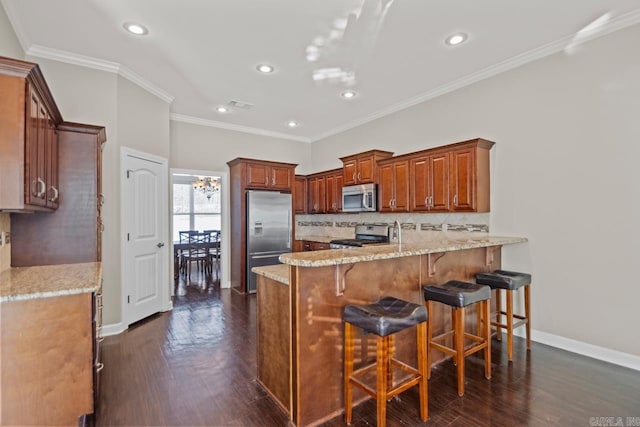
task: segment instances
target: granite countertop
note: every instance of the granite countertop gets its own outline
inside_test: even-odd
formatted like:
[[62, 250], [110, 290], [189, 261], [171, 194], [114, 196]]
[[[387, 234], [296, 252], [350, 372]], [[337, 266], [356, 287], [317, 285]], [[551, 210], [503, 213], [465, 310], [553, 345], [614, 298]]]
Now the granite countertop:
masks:
[[258, 267], [253, 267], [251, 271], [255, 273], [284, 284], [289, 285], [289, 266], [285, 264], [278, 264], [274, 265]]
[[0, 273], [0, 302], [34, 299], [93, 292], [101, 288], [102, 268], [100, 261], [90, 263], [84, 263], [11, 268]]
[[494, 246], [498, 246], [526, 242], [527, 238], [517, 237], [509, 237], [491, 236], [471, 237], [465, 238], [460, 238], [433, 240], [427, 240], [419, 242], [403, 243], [401, 247], [396, 244], [390, 244], [372, 245], [347, 249], [337, 249], [318, 251], [289, 253], [281, 255], [279, 259], [282, 263], [294, 266], [311, 267], [318, 267], [395, 258], [420, 255], [432, 253], [446, 252]]

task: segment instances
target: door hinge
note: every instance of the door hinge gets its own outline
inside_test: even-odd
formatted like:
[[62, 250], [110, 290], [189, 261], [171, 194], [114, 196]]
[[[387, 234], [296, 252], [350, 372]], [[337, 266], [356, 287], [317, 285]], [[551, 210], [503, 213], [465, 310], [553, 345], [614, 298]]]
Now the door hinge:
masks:
[[130, 295], [128, 295], [127, 298], [127, 303], [130, 303]]
[[133, 170], [129, 170], [129, 168], [126, 172], [126, 176], [128, 180], [130, 177], [130, 173], [134, 171]]
[[131, 240], [130, 239], [130, 233], [127, 233], [127, 241]]

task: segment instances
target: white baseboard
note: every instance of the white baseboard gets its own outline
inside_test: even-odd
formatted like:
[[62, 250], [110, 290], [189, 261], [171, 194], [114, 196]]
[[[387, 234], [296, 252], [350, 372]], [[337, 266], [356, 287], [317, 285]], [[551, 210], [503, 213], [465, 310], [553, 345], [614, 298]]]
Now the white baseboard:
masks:
[[105, 325], [103, 325], [102, 330], [102, 336], [107, 336], [116, 335], [121, 333], [128, 329], [126, 325], [125, 324], [120, 322], [120, 323], [111, 324]]
[[[531, 331], [531, 340], [537, 342], [568, 351], [586, 356], [635, 370], [640, 371], [640, 357], [630, 354], [606, 348], [575, 340], [552, 334], [533, 329]], [[514, 335], [524, 338], [524, 328], [522, 327], [514, 331]]]

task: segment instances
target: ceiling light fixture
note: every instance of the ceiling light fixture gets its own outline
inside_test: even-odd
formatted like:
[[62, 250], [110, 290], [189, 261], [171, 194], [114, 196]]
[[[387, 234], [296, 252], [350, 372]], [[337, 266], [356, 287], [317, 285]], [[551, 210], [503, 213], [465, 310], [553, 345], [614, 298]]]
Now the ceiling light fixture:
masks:
[[351, 90], [348, 90], [341, 93], [341, 96], [346, 99], [350, 99], [354, 98], [357, 94], [355, 91]]
[[144, 26], [140, 24], [129, 22], [128, 23], [124, 23], [123, 26], [127, 31], [135, 35], [145, 35], [149, 33], [148, 29]]
[[226, 113], [230, 110], [227, 107], [223, 106], [218, 106], [216, 109], [217, 112], [222, 114], [225, 113]]
[[462, 43], [467, 40], [468, 36], [467, 34], [463, 33], [456, 33], [446, 38], [445, 43], [448, 45], [453, 46], [458, 45]]
[[274, 71], [274, 67], [270, 65], [266, 64], [261, 64], [256, 67], [259, 72], [264, 73], [266, 74], [271, 73]]
[[216, 192], [220, 191], [221, 183], [218, 177], [199, 177], [199, 179], [193, 182], [192, 185], [194, 189], [203, 192], [207, 199], [211, 199], [212, 195]]
[[292, 127], [290, 128], [298, 127], [299, 125], [299, 123], [295, 121], [292, 120], [287, 122], [287, 126]]

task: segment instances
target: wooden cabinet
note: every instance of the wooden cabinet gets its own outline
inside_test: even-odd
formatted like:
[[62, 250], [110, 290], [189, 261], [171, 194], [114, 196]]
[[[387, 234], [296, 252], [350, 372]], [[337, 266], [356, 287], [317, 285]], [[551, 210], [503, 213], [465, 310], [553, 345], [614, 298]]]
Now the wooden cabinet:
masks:
[[342, 169], [336, 169], [307, 176], [308, 196], [308, 206], [307, 213], [311, 214], [328, 213], [338, 213], [342, 211], [342, 194], [343, 180]]
[[77, 425], [80, 417], [94, 412], [94, 381], [92, 329], [92, 293], [2, 302], [0, 312], [1, 320], [0, 324], [2, 341], [1, 404], [3, 425]]
[[449, 152], [441, 152], [436, 154], [420, 154], [410, 159], [410, 181], [413, 186], [410, 199], [410, 210], [416, 212], [448, 212], [450, 208], [449, 195]]
[[295, 178], [293, 195], [294, 205], [294, 212], [297, 214], [307, 214], [307, 177], [303, 176], [296, 175]]
[[368, 183], [376, 183], [377, 177], [377, 161], [383, 159], [391, 157], [394, 153], [380, 150], [372, 150], [364, 152], [340, 158], [343, 163], [344, 186]]
[[451, 146], [450, 157], [449, 189], [450, 193], [450, 210], [454, 212], [490, 212], [490, 165], [489, 152], [494, 142], [478, 138], [473, 140], [465, 141]]
[[343, 176], [343, 169], [337, 169], [325, 173], [326, 195], [326, 213], [338, 213], [342, 211], [342, 198]]
[[305, 251], [313, 251], [330, 249], [330, 244], [326, 242], [322, 242], [303, 240], [302, 243], [302, 250]]
[[101, 261], [102, 222], [101, 212], [104, 199], [102, 195], [101, 182], [102, 147], [106, 139], [105, 127], [63, 122], [58, 127], [57, 144], [59, 153], [58, 166], [59, 183], [64, 192], [61, 196], [58, 209], [52, 213], [38, 212], [30, 215], [12, 214], [12, 233], [14, 237], [11, 247], [12, 266], [26, 266], [64, 264]]
[[246, 188], [268, 189], [291, 190], [294, 179], [293, 170], [289, 165], [281, 165], [271, 162], [256, 162], [248, 161], [246, 165]]
[[[230, 272], [232, 288], [241, 293], [247, 292], [246, 213], [246, 190], [253, 189], [269, 190], [295, 193], [294, 185], [296, 164], [283, 163], [252, 159], [236, 158], [227, 163], [230, 169], [230, 255], [231, 265]], [[292, 197], [291, 209], [294, 210], [294, 198]]]
[[56, 127], [62, 122], [62, 118], [38, 66], [33, 63], [0, 57], [0, 132], [0, 180], [3, 184], [0, 190], [0, 210], [23, 211], [53, 210], [57, 208], [59, 199]]
[[326, 178], [324, 174], [316, 174], [308, 176], [307, 182], [308, 184], [308, 213], [311, 214], [326, 213]]
[[378, 192], [378, 200], [380, 212], [409, 212], [409, 161], [405, 158], [398, 160], [385, 160], [378, 162], [379, 173]]

